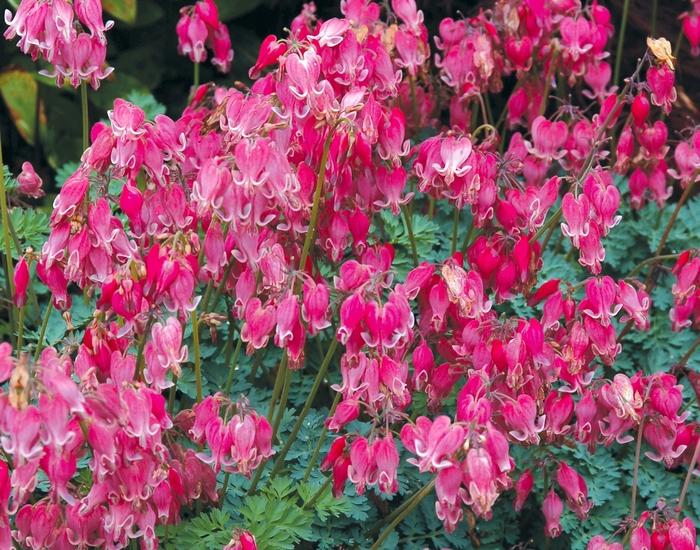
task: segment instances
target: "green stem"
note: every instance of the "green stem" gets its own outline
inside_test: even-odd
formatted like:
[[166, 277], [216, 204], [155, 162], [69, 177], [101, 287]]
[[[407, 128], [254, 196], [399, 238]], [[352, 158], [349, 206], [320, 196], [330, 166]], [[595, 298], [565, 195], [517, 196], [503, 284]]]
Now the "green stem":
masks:
[[286, 367], [285, 371], [284, 382], [282, 393], [272, 428], [272, 441], [275, 442], [281, 422], [284, 415], [291, 385], [291, 377], [292, 369]]
[[194, 63], [193, 87], [195, 90], [199, 87], [200, 81], [200, 64], [198, 63]]
[[209, 285], [213, 285], [213, 281], [210, 282], [207, 288], [203, 302], [205, 311], [214, 311], [216, 308], [227, 283], [235, 263], [231, 257], [227, 266], [224, 272], [222, 279], [219, 284], [214, 295], [211, 305], [211, 309], [209, 309], [211, 294], [211, 288]]
[[635, 458], [633, 472], [632, 488], [630, 506], [630, 518], [634, 521], [636, 517], [636, 500], [638, 484], [638, 476], [642, 441], [643, 437], [643, 430], [646, 419], [646, 417], [642, 417], [638, 431], [635, 452]]
[[326, 375], [329, 366], [337, 347], [338, 342], [334, 337], [324, 357], [311, 389], [303, 407], [284, 446], [277, 457], [270, 475], [270, 479], [274, 478], [281, 468], [285, 457], [294, 442], [311, 407], [317, 393]]
[[419, 111], [417, 99], [415, 77], [409, 75], [409, 84], [410, 92], [412, 107], [412, 111], [414, 130], [417, 133], [419, 130], [420, 123], [419, 118]]
[[169, 390], [168, 403], [167, 408], [168, 406], [168, 413], [172, 416], [174, 409], [175, 400], [176, 396], [178, 379], [177, 376], [173, 376], [173, 384]]
[[[6, 275], [8, 287], [10, 293], [9, 300], [14, 301], [14, 271], [12, 255], [10, 230], [9, 229], [9, 214], [4, 175], [2, 148], [2, 144], [0, 140], [0, 218], [2, 226]], [[11, 318], [14, 311], [14, 306], [10, 310]]]
[[303, 246], [299, 264], [299, 271], [303, 271], [313, 242], [320, 208], [321, 197], [325, 183], [325, 176], [326, 168], [330, 147], [334, 133], [333, 130], [329, 130], [328, 134], [325, 140], [320, 163], [317, 178], [309, 224]]
[[684, 36], [682, 28], [681, 28], [678, 35], [674, 48], [673, 52], [673, 56], [676, 60], [677, 59], [682, 45]]
[[302, 509], [305, 510], [312, 508], [328, 489], [332, 482], [332, 476], [328, 476], [323, 483], [319, 488], [303, 506]]
[[198, 403], [202, 401], [203, 393], [202, 384], [201, 361], [199, 339], [199, 322], [195, 308], [191, 314], [192, 331], [194, 355], [194, 366], [196, 389], [196, 402]]
[[87, 85], [84, 80], [80, 83], [81, 97], [82, 123], [82, 140], [83, 152], [89, 147], [89, 117], [88, 106]]
[[467, 250], [472, 238], [473, 237], [476, 230], [476, 227], [473, 222], [470, 227], [468, 232], [466, 233], [462, 243], [461, 250], [465, 254]]
[[407, 232], [409, 238], [411, 249], [412, 258], [414, 263], [414, 266], [418, 266], [419, 262], [418, 260], [417, 247], [413, 230], [411, 216], [407, 211], [406, 207], [403, 207], [402, 210]]
[[688, 362], [694, 353], [700, 346], [700, 335], [693, 343], [686, 352], [681, 358], [678, 363], [679, 366], [685, 366]]
[[410, 501], [402, 512], [398, 514], [395, 518], [382, 532], [375, 543], [372, 546], [370, 550], [378, 550], [389, 536], [395, 529], [415, 508], [433, 489], [437, 478], [433, 478], [430, 482], [411, 498]]
[[239, 355], [242, 347], [242, 340], [239, 335], [235, 350], [230, 364], [228, 376], [223, 391], [224, 395], [228, 396], [231, 389]]
[[18, 332], [17, 337], [17, 345], [16, 349], [18, 354], [21, 353], [23, 345], [24, 316], [25, 311], [25, 307], [20, 307], [18, 317], [18, 326], [17, 328]]
[[273, 416], [277, 399], [281, 391], [287, 368], [288, 357], [285, 352], [278, 366], [274, 387], [268, 410], [267, 419], [271, 420]]
[[664, 260], [677, 259], [681, 254], [668, 254], [666, 255], [654, 256], [646, 259], [636, 265], [628, 274], [625, 278], [631, 278], [638, 274], [645, 266], [651, 263], [659, 262]]
[[546, 112], [547, 102], [549, 98], [549, 93], [551, 88], [551, 84], [554, 73], [555, 67], [558, 60], [559, 51], [555, 50], [554, 54], [551, 59], [550, 64], [547, 71], [545, 79], [545, 88], [541, 100], [539, 108], [539, 115], [543, 116]]
[[137, 350], [136, 366], [137, 370], [137, 380], [143, 380], [143, 373], [145, 366], [145, 360], [144, 355], [145, 345], [153, 323], [154, 319], [152, 313], [149, 317]]
[[34, 362], [38, 361], [41, 352], [43, 348], [43, 344], [48, 324], [53, 307], [53, 304], [51, 300], [49, 300], [42, 322], [37, 343], [34, 358]]
[[454, 210], [453, 221], [452, 233], [451, 248], [451, 254], [455, 254], [457, 243], [457, 237], [459, 222], [460, 214], [460, 210], [455, 206]]
[[622, 18], [619, 33], [619, 37], [617, 46], [613, 77], [612, 83], [614, 85], [619, 83], [620, 72], [627, 24], [629, 13], [630, 0], [626, 0], [624, 1]]
[[700, 454], [700, 438], [695, 447], [682, 488], [679, 499], [679, 502], [676, 508], [676, 512], [680, 514], [688, 491], [694, 468], [697, 463], [698, 458]]
[[[657, 247], [654, 256], [659, 257], [670, 235], [672, 229], [679, 214], [682, 207], [689, 197], [696, 181], [692, 180], [691, 179], [676, 205]], [[648, 286], [653, 278], [653, 273], [657, 263], [653, 263], [644, 286]]]
[[[328, 434], [328, 430], [323, 429], [315, 448], [310, 458], [302, 480], [303, 483], [307, 482], [313, 469], [315, 466], [322, 447]], [[333, 415], [340, 401], [342, 394], [337, 392], [334, 401], [329, 412], [329, 418]]]

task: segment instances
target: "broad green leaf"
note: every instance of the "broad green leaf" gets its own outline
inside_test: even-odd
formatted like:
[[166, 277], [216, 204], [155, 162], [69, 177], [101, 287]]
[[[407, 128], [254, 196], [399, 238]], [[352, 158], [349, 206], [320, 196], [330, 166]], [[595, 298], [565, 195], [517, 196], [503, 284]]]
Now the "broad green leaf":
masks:
[[11, 69], [0, 74], [0, 92], [12, 119], [18, 131], [25, 141], [33, 145], [35, 141], [36, 111], [36, 105], [38, 84], [29, 72], [19, 69]]
[[137, 15], [137, 0], [103, 0], [103, 9], [118, 19], [127, 23], [134, 23]]

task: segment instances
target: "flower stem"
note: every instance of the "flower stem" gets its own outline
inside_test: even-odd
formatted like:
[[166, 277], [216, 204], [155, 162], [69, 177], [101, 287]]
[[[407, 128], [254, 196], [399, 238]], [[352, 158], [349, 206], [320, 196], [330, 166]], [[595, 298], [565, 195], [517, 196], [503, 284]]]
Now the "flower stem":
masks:
[[412, 258], [414, 263], [414, 266], [418, 266], [418, 260], [417, 247], [413, 230], [411, 216], [408, 211], [406, 207], [402, 207], [402, 211], [408, 236], [410, 242]]
[[460, 210], [455, 206], [454, 210], [453, 221], [452, 233], [451, 248], [451, 254], [455, 254], [457, 243], [457, 237], [460, 215]]
[[636, 517], [636, 500], [638, 484], [638, 476], [642, 441], [643, 437], [643, 430], [646, 418], [647, 417], [642, 417], [638, 431], [635, 452], [635, 459], [634, 463], [630, 507], [630, 516], [633, 521]]
[[685, 366], [688, 362], [694, 353], [700, 346], [700, 335], [693, 343], [686, 352], [681, 358], [678, 363], [679, 366]]
[[625, 0], [623, 6], [623, 10], [621, 23], [619, 33], [619, 37], [617, 46], [612, 85], [617, 84], [619, 81], [624, 45], [627, 24], [629, 13], [630, 0]]
[[25, 307], [20, 307], [19, 309], [17, 327], [17, 348], [16, 346], [17, 353], [21, 353], [23, 345], [24, 316], [25, 311]]
[[[328, 430], [324, 429], [321, 434], [309, 460], [308, 464], [303, 477], [302, 482], [305, 483], [309, 478], [312, 471], [315, 466], [322, 447], [328, 434]], [[342, 395], [339, 391], [336, 396], [329, 412], [329, 417], [333, 415]]]
[[80, 83], [81, 97], [82, 123], [82, 146], [84, 151], [89, 147], [89, 117], [88, 106], [87, 85], [84, 80]]
[[272, 441], [275, 442], [281, 422], [284, 415], [291, 385], [291, 377], [292, 369], [288, 368], [285, 368], [284, 381], [282, 392], [272, 428]]
[[637, 264], [628, 274], [625, 278], [630, 278], [636, 275], [647, 265], [651, 263], [658, 262], [665, 260], [677, 259], [681, 254], [668, 254], [664, 255], [654, 256], [646, 259]]
[[193, 86], [194, 89], [198, 88], [200, 83], [200, 63], [196, 62], [194, 64]]
[[[654, 256], [659, 257], [664, 248], [669, 237], [672, 229], [679, 214], [682, 207], [688, 199], [695, 184], [695, 180], [691, 180], [676, 204], [676, 205], [663, 233], [656, 250]], [[645, 285], [648, 287], [653, 278], [654, 272], [658, 262], [653, 263], [646, 280]]]
[[285, 353], [278, 367], [275, 383], [273, 387], [273, 391], [268, 410], [267, 417], [268, 420], [272, 419], [275, 409], [276, 402], [282, 389], [282, 385], [287, 367], [288, 357], [286, 353]]
[[548, 68], [545, 79], [545, 88], [542, 96], [541, 101], [539, 108], [539, 115], [542, 116], [545, 114], [546, 110], [547, 102], [551, 86], [551, 84], [554, 73], [556, 63], [558, 60], [559, 50], [555, 50], [551, 58], [550, 62], [550, 66]]
[[320, 208], [321, 197], [325, 183], [325, 176], [326, 168], [330, 147], [334, 132], [330, 129], [325, 140], [319, 167], [313, 201], [309, 224], [303, 246], [299, 264], [299, 271], [304, 270], [311, 246], [314, 240], [316, 227]]
[[203, 307], [205, 311], [214, 311], [216, 308], [230, 276], [235, 263], [231, 257], [217, 288], [211, 301], [211, 308], [209, 309], [211, 294], [211, 287], [208, 285], [213, 285], [212, 281], [208, 284], [203, 301]]
[[320, 499], [330, 486], [332, 481], [332, 476], [328, 476], [323, 483], [319, 488], [303, 506], [302, 509], [307, 510], [314, 506], [319, 499]]
[[144, 353], [146, 341], [150, 332], [151, 327], [154, 320], [152, 313], [149, 317], [137, 350], [136, 366], [137, 372], [137, 380], [143, 380], [143, 373], [145, 364]]
[[[8, 206], [5, 183], [3, 158], [2, 151], [2, 144], [0, 140], [0, 218], [2, 225], [3, 240], [5, 260], [5, 266], [7, 282], [10, 295], [8, 299], [12, 302], [14, 298], [14, 273], [9, 225], [9, 213]], [[14, 316], [14, 307], [10, 307], [10, 312], [11, 320]]]
[[430, 482], [411, 498], [409, 502], [406, 506], [382, 532], [374, 544], [372, 545], [371, 550], [378, 550], [389, 536], [395, 529], [415, 508], [433, 489], [437, 478], [433, 478]]
[[242, 347], [242, 340], [239, 335], [235, 350], [234, 350], [230, 365], [229, 370], [228, 376], [223, 390], [224, 395], [228, 396], [231, 389], [239, 355]]
[[196, 390], [196, 402], [198, 403], [202, 401], [203, 394], [202, 385], [201, 360], [199, 340], [199, 320], [195, 309], [191, 313], [192, 330], [194, 354], [194, 366]]
[[49, 300], [42, 322], [37, 343], [34, 357], [34, 361], [37, 361], [43, 348], [43, 343], [48, 324], [53, 307], [53, 304], [51, 300]]
[[325, 355], [308, 396], [302, 409], [284, 446], [277, 457], [270, 475], [270, 479], [274, 478], [281, 468], [285, 457], [294, 442], [309, 411], [323, 381], [338, 344], [337, 340], [334, 337]]
[[676, 513], [680, 514], [687, 494], [694, 469], [697, 463], [698, 458], [700, 454], [700, 438], [695, 447], [682, 488], [680, 495], [678, 504], [676, 508]]
[[420, 129], [419, 110], [417, 98], [415, 77], [409, 74], [409, 85], [412, 108], [412, 113], [414, 129], [415, 132], [418, 133]]

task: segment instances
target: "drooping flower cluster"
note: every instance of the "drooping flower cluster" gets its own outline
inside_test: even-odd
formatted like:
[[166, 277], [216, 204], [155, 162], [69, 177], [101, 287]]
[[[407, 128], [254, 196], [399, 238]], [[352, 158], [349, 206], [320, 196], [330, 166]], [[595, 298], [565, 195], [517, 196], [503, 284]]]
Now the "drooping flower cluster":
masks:
[[[676, 145], [672, 159], [664, 117], [676, 99], [674, 64], [658, 52], [656, 42], [620, 90], [612, 80], [606, 49], [612, 30], [610, 12], [598, 3], [504, 1], [472, 18], [440, 22], [435, 67], [444, 86], [432, 78], [428, 32], [413, 0], [392, 0], [386, 22], [379, 4], [365, 0], [341, 1], [342, 18], [320, 19], [307, 3], [284, 40], [270, 34], [262, 43], [248, 90], [200, 85], [179, 119], [158, 115], [151, 122], [140, 107], [120, 98], [91, 132], [90, 146], [54, 201], [49, 237], [38, 255], [29, 249], [15, 266], [14, 306], [27, 304], [32, 264], [68, 323], [74, 287], [96, 303], [80, 337], [60, 351], [48, 347], [36, 363], [0, 345], [0, 381], [10, 382], [0, 395], [0, 444], [11, 461], [0, 461], [0, 479], [7, 488], [0, 516], [0, 540], [34, 547], [84, 545], [124, 548], [137, 537], [153, 548], [156, 525], [176, 523], [195, 501], [217, 502], [217, 473], [249, 476], [254, 492], [268, 458], [283, 458], [290, 446], [275, 449], [293, 370], [304, 369], [310, 340], [325, 332], [332, 340], [328, 364], [339, 347], [337, 398], [324, 426], [337, 434], [320, 468], [331, 473], [336, 497], [352, 485], [360, 496], [370, 489], [391, 495], [398, 492], [402, 446], [410, 464], [434, 483], [436, 517], [452, 532], [470, 511], [488, 519], [503, 492], [514, 490], [516, 511], [532, 499], [536, 474], [544, 472], [541, 506], [546, 537], [560, 536], [565, 505], [583, 521], [593, 508], [585, 480], [571, 461], [538, 450], [645, 443], [646, 457], [668, 468], [695, 468], [698, 426], [683, 410], [682, 388], [675, 373], [612, 373], [628, 329], [650, 330], [652, 276], [645, 282], [606, 275], [603, 239], [620, 223], [623, 200], [639, 209], [650, 196], [661, 208], [674, 192], [669, 177], [689, 192], [700, 176], [700, 132]], [[274, 347], [281, 355], [270, 410], [280, 407], [274, 422], [225, 392], [202, 396], [200, 339], [207, 331], [214, 342], [228, 318], [228, 333], [249, 356]], [[230, 39], [212, 0], [183, 8], [177, 30], [180, 52], [200, 64], [213, 49], [213, 64], [227, 72], [232, 58]], [[65, 6], [103, 41], [99, 3], [23, 2], [10, 27], [28, 53], [49, 57], [32, 35], [42, 9], [40, 36], [63, 29]], [[673, 329], [699, 328], [700, 257], [688, 250], [677, 258], [671, 315]], [[445, 203], [456, 211], [451, 255], [419, 262], [412, 221]], [[652, 512], [632, 520], [631, 537], [643, 547], [649, 517], [658, 540], [695, 542], [694, 526], [685, 518]], [[580, 282], [544, 279], [540, 272], [556, 241], [592, 274]], [[402, 218], [408, 242], [387, 243], [384, 210]], [[42, 182], [28, 164], [18, 179], [21, 194], [40, 196]], [[549, 93], [567, 85], [587, 101], [550, 108]], [[491, 115], [488, 94], [508, 89], [502, 127]], [[178, 399], [178, 381], [193, 362], [196, 397]], [[249, 550], [257, 545], [251, 532], [235, 529], [226, 548]], [[412, 251], [414, 267], [402, 278], [397, 245]], [[40, 470], [49, 479], [49, 494], [31, 501]], [[457, 239], [465, 209], [473, 227], [457, 251]], [[88, 485], [75, 476], [83, 460], [94, 474]], [[618, 176], [629, 176], [629, 195], [620, 187]], [[445, 125], [437, 106], [449, 99]], [[418, 131], [428, 125], [435, 130], [425, 140]], [[588, 547], [604, 548], [607, 543], [595, 537]], [[661, 258], [651, 258], [651, 276]]]
[[677, 331], [691, 326], [696, 330], [700, 329], [700, 258], [696, 251], [687, 250], [681, 253], [673, 269], [676, 280], [672, 287], [674, 303], [669, 315], [671, 320], [673, 329]]
[[211, 49], [213, 54], [212, 63], [221, 73], [229, 73], [234, 54], [228, 28], [219, 18], [218, 7], [213, 0], [199, 0], [195, 5], [182, 7], [180, 11], [181, 15], [176, 28], [178, 40], [178, 50], [180, 54], [188, 56], [193, 63], [203, 63], [207, 58], [207, 48]]
[[52, 65], [52, 71], [46, 71], [46, 76], [55, 77], [58, 86], [62, 86], [65, 80], [76, 89], [84, 80], [97, 90], [101, 81], [111, 74], [114, 68], [106, 66], [107, 41], [105, 32], [113, 27], [113, 21], [103, 21], [101, 0], [22, 0], [14, 16], [9, 10], [5, 10], [5, 22], [8, 27], [3, 36], [9, 40], [19, 37], [17, 45], [23, 53], [28, 54], [35, 60], [40, 58]]

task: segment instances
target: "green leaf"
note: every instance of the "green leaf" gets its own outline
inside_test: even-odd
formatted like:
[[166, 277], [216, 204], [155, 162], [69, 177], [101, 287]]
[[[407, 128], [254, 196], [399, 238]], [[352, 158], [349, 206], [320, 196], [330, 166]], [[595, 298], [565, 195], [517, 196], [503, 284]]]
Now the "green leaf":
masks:
[[35, 144], [36, 108], [38, 84], [29, 72], [19, 69], [12, 69], [0, 73], [0, 92], [9, 112], [11, 118], [21, 137], [31, 145]]
[[135, 22], [137, 14], [137, 0], [102, 0], [103, 9], [116, 18], [130, 24]]
[[31, 247], [35, 250], [41, 250], [49, 231], [49, 215], [45, 212], [35, 209], [31, 209], [13, 208], [10, 212], [11, 227], [13, 228], [20, 242], [21, 250], [16, 250], [14, 240], [11, 242], [14, 257], [19, 257], [27, 247]]
[[230, 541], [233, 527], [230, 516], [225, 512], [214, 507], [210, 512], [201, 514], [175, 528], [170, 526], [174, 533], [168, 537], [168, 543], [163, 547], [173, 549], [186, 547], [211, 550], [220, 549]]
[[259, 548], [273, 548], [283, 550], [292, 550], [300, 540], [313, 540], [314, 534], [312, 530], [313, 518], [312, 512], [304, 510], [295, 503], [293, 498], [288, 500], [280, 495], [288, 495], [291, 488], [291, 480], [273, 480], [271, 487], [265, 489], [263, 494], [251, 496], [246, 498], [240, 513], [245, 520], [245, 528], [251, 531], [254, 535]]

